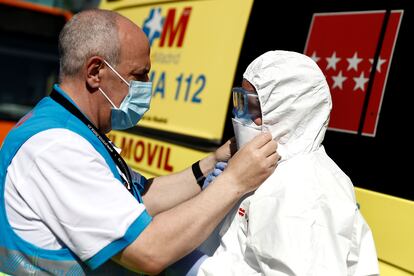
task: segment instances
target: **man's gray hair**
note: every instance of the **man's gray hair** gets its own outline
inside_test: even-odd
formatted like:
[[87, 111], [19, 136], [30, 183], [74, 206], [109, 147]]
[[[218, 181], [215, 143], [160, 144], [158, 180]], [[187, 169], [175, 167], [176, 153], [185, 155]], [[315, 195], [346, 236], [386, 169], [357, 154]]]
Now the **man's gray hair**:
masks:
[[115, 67], [119, 63], [120, 53], [120, 45], [118, 33], [117, 20], [120, 15], [114, 12], [105, 10], [87, 10], [74, 15], [64, 26], [59, 36], [60, 73], [60, 81], [66, 76], [73, 76], [79, 73], [86, 61], [91, 57], [96, 55], [104, 58]]

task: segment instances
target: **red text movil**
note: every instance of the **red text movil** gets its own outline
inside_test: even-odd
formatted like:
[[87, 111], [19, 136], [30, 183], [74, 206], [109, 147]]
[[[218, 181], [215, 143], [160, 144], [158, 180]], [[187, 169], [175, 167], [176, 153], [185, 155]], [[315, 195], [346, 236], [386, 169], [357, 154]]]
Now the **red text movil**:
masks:
[[121, 156], [129, 161], [133, 161], [137, 163], [142, 165], [147, 166], [168, 172], [173, 172], [174, 168], [170, 163], [171, 147], [166, 146], [143, 140], [125, 137], [123, 137], [118, 141], [117, 136], [112, 133], [109, 137], [112, 141], [121, 147]]

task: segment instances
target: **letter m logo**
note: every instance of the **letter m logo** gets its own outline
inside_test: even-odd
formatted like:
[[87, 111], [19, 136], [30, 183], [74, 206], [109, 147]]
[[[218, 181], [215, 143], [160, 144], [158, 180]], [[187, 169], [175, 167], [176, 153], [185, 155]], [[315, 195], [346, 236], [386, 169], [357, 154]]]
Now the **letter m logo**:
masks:
[[159, 46], [164, 48], [164, 44], [167, 43], [168, 47], [172, 47], [176, 40], [176, 47], [182, 47], [183, 42], [185, 35], [188, 22], [190, 17], [191, 11], [191, 7], [185, 7], [176, 25], [175, 24], [175, 19], [176, 9], [169, 9], [167, 15], [165, 19], [162, 33]]

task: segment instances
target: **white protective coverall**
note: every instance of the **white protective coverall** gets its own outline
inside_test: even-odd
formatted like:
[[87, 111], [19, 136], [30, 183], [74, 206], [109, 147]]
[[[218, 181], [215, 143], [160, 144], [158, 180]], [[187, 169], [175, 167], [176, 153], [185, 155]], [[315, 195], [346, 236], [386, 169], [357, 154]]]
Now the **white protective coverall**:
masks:
[[220, 244], [213, 256], [209, 258], [201, 265], [198, 275], [202, 276], [219, 275], [318, 275], [379, 275], [377, 256], [371, 231], [357, 207], [353, 185], [347, 176], [326, 153], [322, 143], [328, 123], [332, 104], [328, 85], [323, 74], [315, 62], [308, 57], [298, 53], [282, 51], [270, 51], [255, 59], [248, 67], [243, 76], [247, 80], [254, 86], [258, 94], [262, 112], [263, 128], [270, 131], [274, 139], [278, 140], [278, 152], [282, 157], [275, 172], [252, 194], [242, 199], [225, 219], [220, 232]]

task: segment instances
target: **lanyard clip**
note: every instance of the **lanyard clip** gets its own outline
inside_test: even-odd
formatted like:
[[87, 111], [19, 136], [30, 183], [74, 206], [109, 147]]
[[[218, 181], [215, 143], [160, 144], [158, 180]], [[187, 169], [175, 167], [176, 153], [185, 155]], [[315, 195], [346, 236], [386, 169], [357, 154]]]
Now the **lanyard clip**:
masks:
[[131, 187], [128, 181], [125, 181], [125, 187], [130, 191], [131, 191]]

